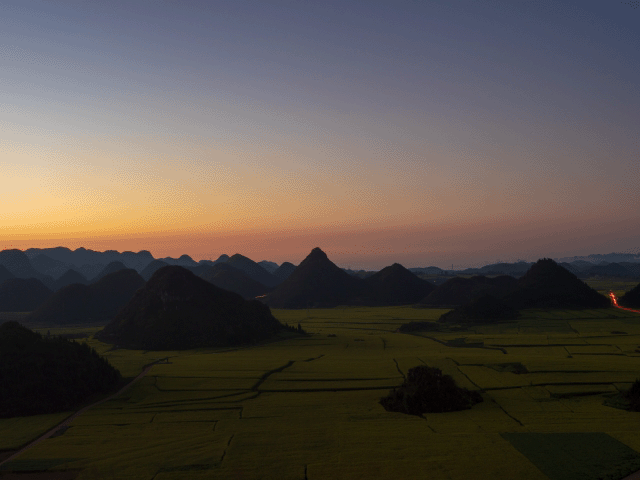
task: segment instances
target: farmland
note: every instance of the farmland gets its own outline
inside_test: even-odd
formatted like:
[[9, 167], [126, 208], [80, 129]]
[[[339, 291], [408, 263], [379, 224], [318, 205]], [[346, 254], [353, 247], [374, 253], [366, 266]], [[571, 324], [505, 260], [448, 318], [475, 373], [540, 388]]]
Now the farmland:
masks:
[[[0, 468], [8, 471], [78, 470], [78, 478], [136, 478], [154, 480], [213, 478], [323, 479], [328, 478], [481, 478], [507, 479], [616, 478], [640, 468], [640, 433], [637, 428], [638, 414], [603, 405], [605, 398], [629, 387], [640, 375], [640, 315], [620, 310], [528, 310], [517, 322], [480, 326], [465, 330], [404, 334], [395, 332], [401, 324], [411, 321], [435, 321], [445, 310], [402, 307], [338, 308], [323, 310], [272, 310], [276, 318], [293, 326], [299, 323], [310, 335], [285, 337], [253, 348], [151, 352], [115, 349], [94, 339], [84, 339], [129, 378], [138, 374], [144, 365], [168, 356], [169, 362], [154, 365], [149, 374], [122, 395], [80, 415], [62, 435], [46, 440]], [[485, 401], [468, 410], [420, 417], [386, 412], [377, 401], [402, 382], [408, 368], [423, 364], [438, 367], [464, 387], [481, 390]], [[0, 420], [1, 449], [17, 448], [66, 416], [62, 415]]]

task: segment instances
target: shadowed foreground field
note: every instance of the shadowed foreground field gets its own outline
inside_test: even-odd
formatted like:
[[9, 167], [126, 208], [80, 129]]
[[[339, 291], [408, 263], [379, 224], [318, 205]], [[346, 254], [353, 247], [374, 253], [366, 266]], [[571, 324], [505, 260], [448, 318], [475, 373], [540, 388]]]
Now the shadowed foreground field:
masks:
[[[301, 324], [311, 335], [291, 338], [253, 348], [223, 351], [150, 352], [119, 350], [91, 339], [85, 339], [128, 377], [134, 377], [146, 363], [168, 356], [171, 363], [155, 365], [146, 377], [124, 394], [79, 416], [62, 435], [46, 440], [2, 467], [4, 471], [78, 470], [78, 478], [195, 479], [201, 478], [232, 479], [422, 478], [563, 479], [618, 478], [640, 468], [640, 432], [637, 428], [639, 414], [602, 405], [606, 396], [625, 389], [640, 376], [640, 315], [618, 310], [564, 311], [528, 311], [516, 322], [450, 332], [429, 332], [418, 335], [395, 333], [398, 326], [409, 321], [435, 321], [444, 310], [397, 308], [338, 308], [326, 310], [272, 311], [278, 319], [291, 325]], [[400, 383], [410, 367], [422, 364], [438, 367], [461, 386], [481, 391], [485, 401], [468, 410], [420, 417], [386, 412], [377, 401]], [[17, 448], [65, 416], [61, 415], [0, 420], [0, 449]]]

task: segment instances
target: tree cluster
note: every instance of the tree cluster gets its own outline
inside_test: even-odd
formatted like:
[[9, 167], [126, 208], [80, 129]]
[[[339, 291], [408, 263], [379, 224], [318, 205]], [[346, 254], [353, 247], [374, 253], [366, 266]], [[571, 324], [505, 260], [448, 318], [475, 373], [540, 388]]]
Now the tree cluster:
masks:
[[475, 404], [483, 401], [482, 397], [478, 391], [470, 391], [465, 388], [458, 387], [451, 376], [443, 374], [441, 370], [437, 368], [420, 365], [409, 369], [408, 374], [403, 384], [390, 392], [388, 396], [381, 399], [380, 404], [388, 411], [405, 413], [420, 416], [425, 413], [433, 413], [455, 411], [469, 409]]
[[60, 411], [72, 410], [84, 402], [93, 394], [107, 392], [115, 388], [121, 381], [120, 373], [87, 344], [79, 343], [60, 337], [44, 337], [15, 322], [6, 322], [0, 326], [0, 407], [0, 418], [52, 413]]

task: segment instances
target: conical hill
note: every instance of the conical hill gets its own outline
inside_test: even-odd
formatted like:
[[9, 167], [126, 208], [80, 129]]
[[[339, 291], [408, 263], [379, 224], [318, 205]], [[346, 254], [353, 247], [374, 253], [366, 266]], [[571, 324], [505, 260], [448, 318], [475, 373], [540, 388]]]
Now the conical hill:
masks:
[[61, 276], [60, 276], [56, 282], [56, 291], [68, 285], [75, 283], [88, 284], [87, 279], [81, 274], [73, 269], [69, 269]]
[[559, 265], [553, 259], [539, 259], [518, 281], [518, 289], [505, 297], [506, 301], [517, 309], [530, 308], [606, 308], [610, 306], [610, 300], [590, 287], [575, 275]]
[[54, 293], [39, 280], [35, 278], [24, 279], [22, 278], [12, 278], [0, 284], [0, 311], [5, 312], [29, 312], [34, 310], [41, 306]]
[[216, 347], [255, 343], [270, 337], [284, 327], [272, 316], [268, 307], [257, 301], [246, 301], [240, 295], [221, 289], [198, 277], [185, 268], [178, 266], [167, 266], [158, 270], [119, 313], [96, 337], [106, 342], [130, 348], [141, 348], [155, 350], [189, 349], [203, 347]]
[[626, 293], [618, 299], [619, 305], [629, 308], [640, 308], [640, 283], [638, 285]]
[[95, 283], [107, 275], [114, 273], [118, 271], [127, 269], [126, 265], [119, 261], [111, 262], [105, 267], [92, 279], [91, 278], [91, 283]]
[[400, 264], [396, 263], [377, 272], [364, 280], [369, 286], [372, 292], [372, 295], [370, 304], [377, 305], [400, 305], [413, 304], [419, 301], [433, 291], [437, 287], [429, 282], [418, 277]]
[[316, 247], [311, 252], [290, 275], [272, 292], [267, 295], [264, 300], [269, 305], [276, 308], [300, 308], [317, 307], [328, 308], [340, 305], [355, 304], [361, 304], [364, 298], [368, 296], [368, 286], [364, 281], [348, 274], [334, 264], [321, 249]]
[[254, 299], [255, 297], [263, 295], [272, 290], [272, 288], [267, 287], [259, 282], [254, 280], [241, 271], [233, 267], [227, 263], [219, 263], [206, 269], [199, 277], [218, 287], [238, 294], [247, 299]]
[[76, 283], [65, 286], [56, 292], [35, 311], [30, 314], [28, 318], [34, 323], [45, 325], [51, 325], [99, 323], [105, 324], [113, 319], [117, 313], [131, 298], [136, 291], [144, 285], [144, 279], [133, 269], [124, 269], [107, 275], [94, 284], [88, 285]]

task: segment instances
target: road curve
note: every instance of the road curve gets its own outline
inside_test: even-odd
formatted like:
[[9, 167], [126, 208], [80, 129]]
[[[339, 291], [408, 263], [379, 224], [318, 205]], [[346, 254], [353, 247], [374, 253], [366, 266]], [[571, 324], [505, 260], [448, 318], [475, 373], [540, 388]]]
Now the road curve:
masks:
[[52, 429], [25, 446], [7, 458], [0, 462], [0, 466], [14, 459], [24, 452], [28, 450], [44, 440], [49, 438], [61, 429], [68, 426], [75, 418], [92, 408], [108, 401], [120, 395], [146, 375], [155, 364], [165, 360], [163, 359], [152, 363], [143, 368], [142, 372], [136, 377], [114, 394], [90, 405], [89, 405], [74, 413]]

